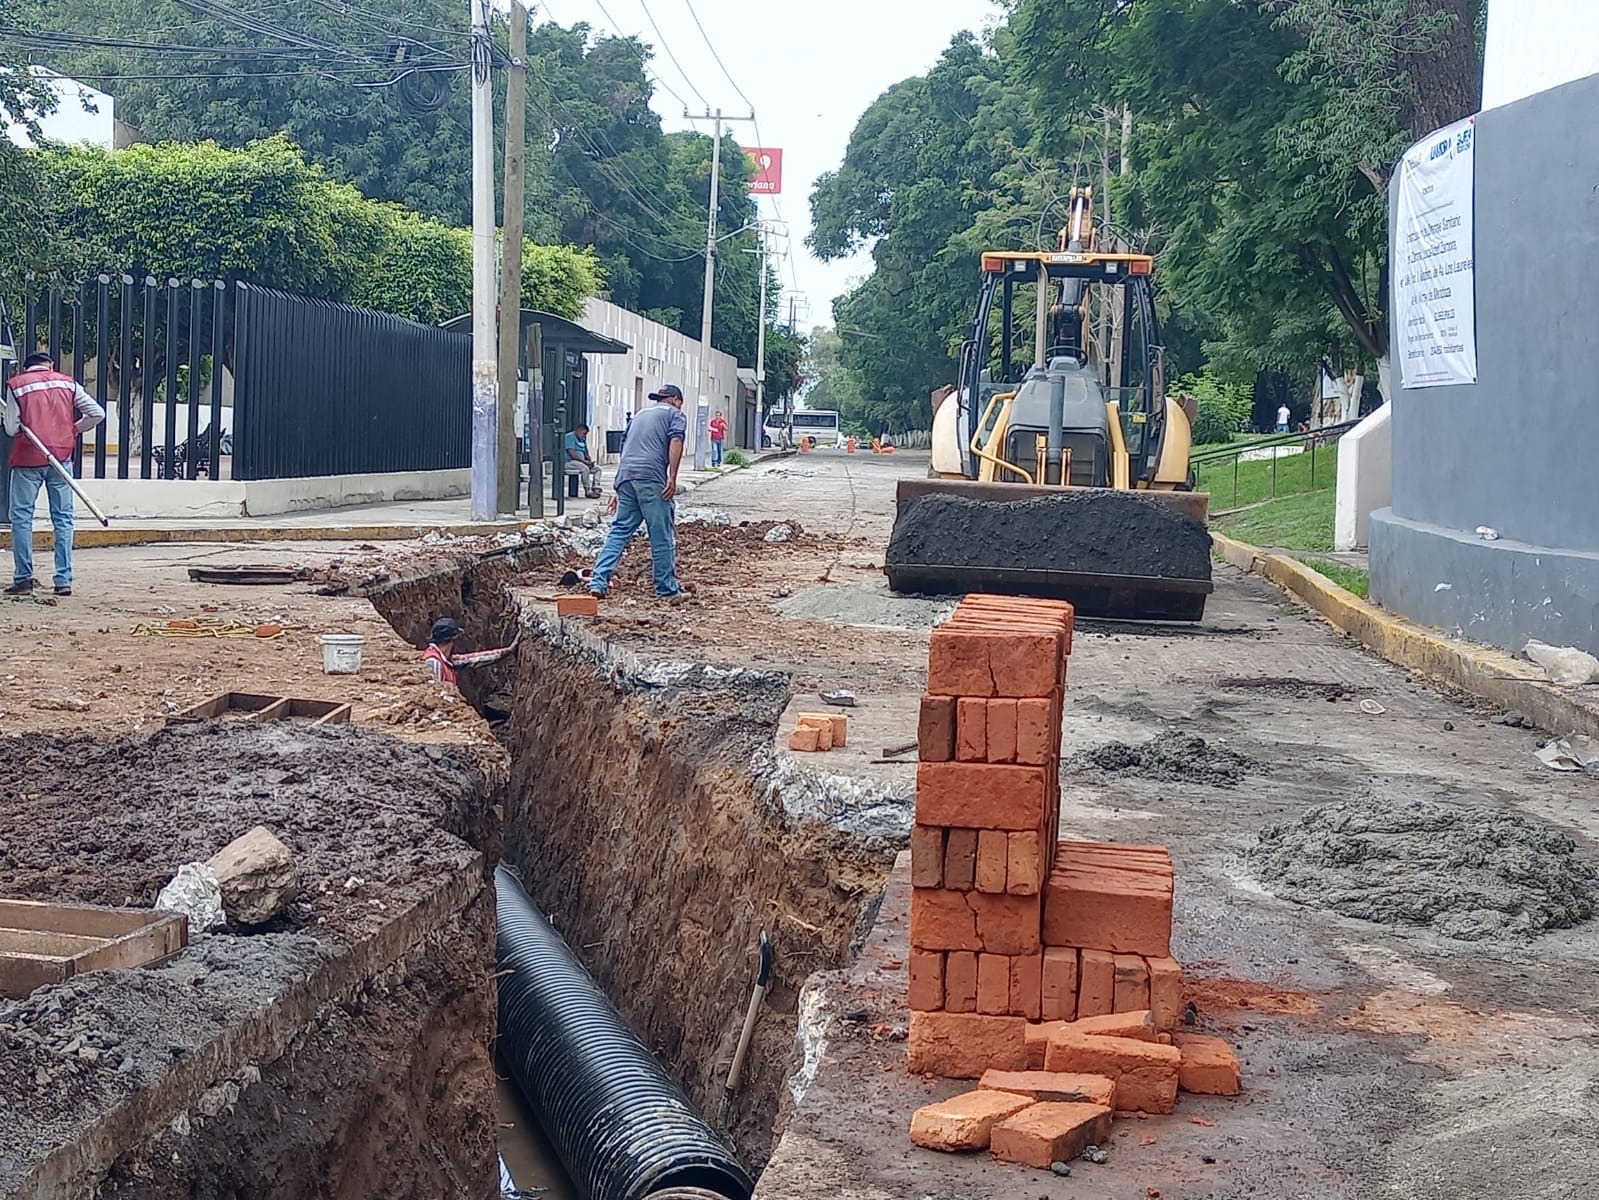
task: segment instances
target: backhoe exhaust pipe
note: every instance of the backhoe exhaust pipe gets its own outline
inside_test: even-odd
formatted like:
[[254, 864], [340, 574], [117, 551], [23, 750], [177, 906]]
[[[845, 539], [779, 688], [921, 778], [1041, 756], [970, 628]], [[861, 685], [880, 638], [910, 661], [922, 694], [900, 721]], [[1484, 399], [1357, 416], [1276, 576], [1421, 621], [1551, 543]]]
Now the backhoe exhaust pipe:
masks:
[[1065, 483], [1062, 469], [1063, 459], [1065, 387], [1066, 383], [1064, 374], [1056, 373], [1049, 377], [1049, 409], [1044, 482], [1053, 485], [1061, 485]]

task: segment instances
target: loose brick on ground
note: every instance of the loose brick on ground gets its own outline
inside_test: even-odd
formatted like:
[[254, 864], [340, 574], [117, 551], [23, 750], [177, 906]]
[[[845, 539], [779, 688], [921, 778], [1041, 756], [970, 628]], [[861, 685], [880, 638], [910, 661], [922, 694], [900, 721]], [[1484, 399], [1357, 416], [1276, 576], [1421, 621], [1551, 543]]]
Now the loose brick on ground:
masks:
[[964, 1014], [911, 1012], [908, 1041], [908, 1064], [910, 1072], [953, 1078], [977, 1079], [988, 1069], [1022, 1070], [1026, 1061], [1025, 1020], [1017, 1017]]
[[908, 1007], [917, 1011], [942, 1011], [945, 1006], [945, 956], [943, 952], [912, 950], [909, 957]]
[[1154, 1025], [1149, 1010], [1083, 1018], [1070, 1024], [1070, 1029], [1072, 1033], [1098, 1036], [1130, 1038], [1143, 1041], [1154, 1042], [1158, 1040], [1158, 1031]]
[[587, 596], [562, 596], [557, 598], [557, 614], [559, 618], [579, 616], [584, 617], [598, 616], [598, 598], [591, 595]]
[[945, 1010], [954, 1013], [976, 1013], [978, 978], [978, 954], [968, 951], [951, 951], [945, 957]]
[[1106, 1106], [1086, 1103], [1039, 1103], [1026, 1108], [994, 1125], [990, 1134], [990, 1148], [995, 1158], [1047, 1171], [1055, 1161], [1073, 1161], [1087, 1146], [1106, 1142], [1111, 1136], [1112, 1110]]
[[924, 824], [954, 827], [1000, 829], [1015, 832], [1041, 828], [1045, 810], [1046, 784], [1044, 771], [1039, 767], [970, 763], [922, 763], [918, 766], [916, 788], [916, 818]]
[[912, 883], [914, 887], [937, 888], [943, 886], [943, 879], [945, 830], [939, 827], [914, 825], [911, 832], [911, 865]]
[[1010, 1092], [1042, 1102], [1077, 1102], [1098, 1104], [1114, 1108], [1114, 1081], [1104, 1076], [1031, 1070], [1017, 1072], [992, 1070], [984, 1073], [979, 1082], [979, 1088]]
[[828, 714], [802, 713], [798, 717], [799, 729], [813, 728], [817, 731], [818, 739], [818, 750], [827, 751], [833, 748], [833, 724]]
[[1041, 892], [1043, 871], [1042, 839], [1038, 831], [1010, 832], [1008, 839], [1008, 854], [1006, 890], [1015, 895], [1035, 896]]
[[1241, 1093], [1241, 1071], [1235, 1052], [1224, 1040], [1210, 1036], [1175, 1032], [1173, 1036], [1174, 1046], [1181, 1056], [1179, 1085], [1182, 1090], [1196, 1094], [1231, 1096]]
[[1039, 1021], [1041, 1014], [1041, 994], [1042, 954], [1012, 956], [1009, 960], [1009, 1012], [1013, 1015], [1020, 1015], [1031, 1021]]
[[991, 763], [1011, 763], [1016, 760], [1017, 742], [1017, 700], [995, 699], [987, 702], [986, 733], [987, 761]]
[[848, 726], [848, 714], [830, 713], [829, 717], [832, 725], [833, 748], [842, 748], [847, 746]]
[[1079, 954], [1079, 986], [1077, 1012], [1078, 1019], [1111, 1014], [1114, 1010], [1115, 980], [1114, 956], [1106, 951], [1084, 949]]
[[1008, 1015], [1010, 1010], [1009, 999], [1009, 959], [1005, 955], [982, 953], [978, 958], [977, 1012], [990, 1015]]
[[984, 829], [979, 832], [975, 882], [977, 891], [993, 894], [1005, 893], [1007, 889], [1008, 853], [1008, 836], [1004, 831]]
[[1149, 1009], [1151, 1004], [1149, 972], [1146, 960], [1139, 955], [1114, 955], [1115, 977], [1114, 1011], [1118, 1013], [1141, 1013]]
[[815, 727], [800, 727], [791, 732], [788, 742], [789, 751], [811, 753], [820, 750], [820, 733]]
[[918, 729], [919, 760], [926, 762], [944, 762], [952, 760], [954, 756], [955, 716], [955, 698], [951, 696], [924, 695], [921, 702]]
[[986, 727], [988, 702], [983, 699], [961, 697], [957, 702], [956, 745], [956, 761], [978, 763], [987, 761]]
[[975, 886], [975, 875], [978, 844], [978, 830], [958, 828], [949, 830], [946, 840], [944, 875], [944, 888], [967, 892]]
[[953, 1152], [980, 1150], [989, 1148], [991, 1129], [1000, 1121], [1028, 1107], [1033, 1102], [1021, 1094], [976, 1090], [925, 1106], [913, 1114], [910, 1132], [911, 1142], [924, 1148]]
[[1181, 1057], [1177, 1048], [1129, 1038], [1093, 1036], [1076, 1033], [1069, 1026], [1052, 1037], [1046, 1050], [1045, 1069], [1052, 1071], [1097, 1074], [1112, 1078], [1116, 1084], [1117, 1109], [1155, 1114], [1171, 1113], [1175, 1105]]
[[1148, 967], [1150, 976], [1151, 1008], [1156, 1029], [1173, 1030], [1180, 1024], [1183, 1008], [1183, 976], [1181, 966], [1174, 958], [1149, 958]]
[[1053, 1036], [1067, 1027], [1068, 1022], [1058, 1020], [1054, 1021], [1046, 1021], [1039, 1023], [1028, 1023], [1025, 1033], [1026, 1066], [1027, 1070], [1043, 1070], [1048, 1044]]
[[978, 932], [977, 916], [966, 900], [967, 893], [942, 889], [912, 888], [910, 935], [912, 945], [917, 948], [931, 950], [979, 950], [984, 947]]
[[1077, 1018], [1078, 965], [1078, 953], [1074, 948], [1046, 947], [1043, 953], [1041, 983], [1041, 1018], [1046, 1021], [1071, 1021]]

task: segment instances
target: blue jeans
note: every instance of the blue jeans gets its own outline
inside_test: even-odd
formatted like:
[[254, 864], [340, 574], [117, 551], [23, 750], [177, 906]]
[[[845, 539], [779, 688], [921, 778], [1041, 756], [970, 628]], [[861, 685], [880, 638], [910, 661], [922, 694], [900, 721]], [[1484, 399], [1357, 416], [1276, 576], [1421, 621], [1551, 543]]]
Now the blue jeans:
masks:
[[50, 467], [11, 466], [9, 508], [13, 541], [14, 581], [20, 583], [32, 579], [34, 571], [32, 533], [37, 498], [41, 486], [46, 488], [55, 542], [55, 587], [70, 587], [72, 580], [72, 554], [75, 497], [68, 483]]
[[712, 453], [712, 466], [720, 466], [723, 461], [723, 448], [724, 444], [723, 440], [717, 439], [713, 439], [711, 443]]
[[654, 481], [630, 480], [617, 485], [618, 508], [606, 541], [598, 556], [590, 583], [590, 591], [607, 593], [613, 575], [630, 541], [641, 525], [647, 528], [651, 548], [655, 593], [663, 597], [674, 595], [681, 589], [675, 574], [675, 503], [662, 497], [663, 484]]

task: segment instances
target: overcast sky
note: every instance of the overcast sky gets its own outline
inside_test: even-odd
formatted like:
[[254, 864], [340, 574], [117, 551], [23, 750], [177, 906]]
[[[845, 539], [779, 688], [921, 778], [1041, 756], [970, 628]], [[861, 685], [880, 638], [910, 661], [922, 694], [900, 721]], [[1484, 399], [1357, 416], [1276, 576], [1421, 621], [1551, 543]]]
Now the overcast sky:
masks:
[[[819, 175], [839, 165], [855, 123], [870, 104], [892, 83], [927, 70], [959, 30], [979, 30], [999, 16], [992, 0], [552, 0], [547, 6], [535, 0], [536, 20], [550, 19], [567, 26], [585, 20], [598, 31], [640, 36], [656, 48], [652, 69], [665, 88], [657, 88], [654, 105], [669, 130], [684, 128], [683, 104], [663, 90], [669, 87], [698, 111], [721, 106], [728, 114], [749, 115], [734, 82], [754, 107], [763, 144], [784, 150], [783, 195], [761, 200], [763, 217], [788, 223], [792, 255], [782, 270], [785, 288], [800, 295], [800, 327], [831, 323], [831, 301], [871, 269], [868, 255], [837, 263], [820, 263], [805, 250], [811, 184]], [[722, 73], [691, 15], [690, 2], [732, 78]], [[755, 129], [745, 121], [732, 126], [743, 145], [757, 145]], [[650, 25], [650, 14], [659, 25], [660, 37]], [[709, 134], [707, 121], [693, 126]]]

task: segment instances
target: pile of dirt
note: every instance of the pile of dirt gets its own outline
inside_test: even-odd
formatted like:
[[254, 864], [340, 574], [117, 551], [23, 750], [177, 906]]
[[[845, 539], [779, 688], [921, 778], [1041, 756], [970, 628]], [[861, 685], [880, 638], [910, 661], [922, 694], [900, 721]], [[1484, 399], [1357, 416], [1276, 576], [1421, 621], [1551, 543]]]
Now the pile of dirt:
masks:
[[1296, 821], [1265, 829], [1247, 859], [1255, 875], [1283, 898], [1381, 924], [1421, 927], [1458, 940], [1477, 941], [1507, 937], [1528, 938], [1547, 931], [1571, 927], [1592, 917], [1599, 898], [1599, 871], [1579, 857], [1572, 838], [1516, 813], [1488, 808], [1371, 799], [1314, 807]]
[[[791, 521], [747, 521], [736, 524], [696, 520], [680, 522], [676, 527], [678, 579], [686, 586], [702, 582], [723, 585], [739, 581], [751, 574], [752, 561], [759, 556], [786, 553], [791, 546], [815, 545], [819, 539], [805, 533], [798, 523]], [[613, 578], [612, 588], [628, 592], [640, 591], [648, 595], [654, 588], [648, 539], [642, 532], [630, 546]], [[781, 524], [793, 532], [785, 542], [767, 542], [766, 535]]]
[[958, 496], [931, 494], [919, 497], [900, 510], [885, 558], [888, 567], [924, 565], [996, 568], [1022, 567], [1080, 573], [1209, 580], [1211, 576], [1211, 541], [1205, 525], [1166, 504], [1135, 493], [1096, 490], [1073, 491], [1016, 502], [980, 502]]
[[1200, 784], [1220, 787], [1234, 787], [1256, 767], [1252, 759], [1235, 751], [1212, 745], [1200, 736], [1180, 730], [1164, 730], [1145, 743], [1110, 742], [1088, 749], [1066, 761], [1066, 769], [1073, 772], [1097, 772], [1111, 774], [1131, 774], [1157, 781]]

